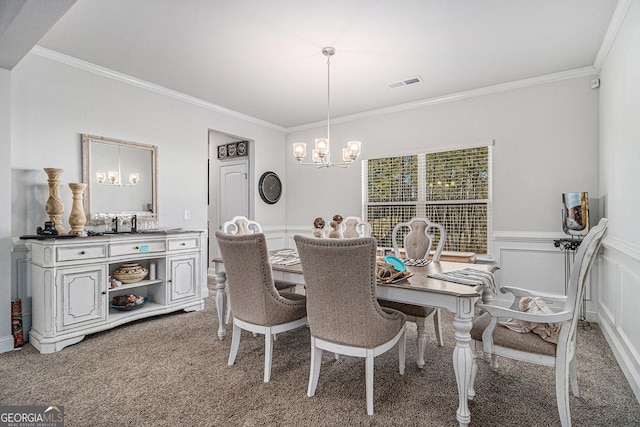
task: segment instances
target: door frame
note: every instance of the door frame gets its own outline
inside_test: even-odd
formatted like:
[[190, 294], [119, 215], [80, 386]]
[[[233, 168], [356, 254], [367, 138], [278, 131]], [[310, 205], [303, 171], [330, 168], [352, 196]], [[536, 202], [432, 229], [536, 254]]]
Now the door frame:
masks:
[[208, 208], [207, 219], [208, 241], [208, 253], [207, 266], [209, 275], [214, 274], [214, 264], [210, 261], [219, 255], [214, 235], [215, 231], [221, 227], [223, 222], [221, 218], [221, 203], [219, 191], [220, 181], [220, 168], [222, 163], [217, 157], [217, 146], [222, 144], [239, 141], [248, 141], [248, 155], [237, 160], [226, 160], [223, 164], [229, 164], [241, 162], [247, 162], [248, 184], [248, 210], [250, 219], [255, 216], [255, 202], [254, 163], [252, 159], [254, 155], [254, 141], [248, 138], [229, 134], [211, 129], [208, 131]]

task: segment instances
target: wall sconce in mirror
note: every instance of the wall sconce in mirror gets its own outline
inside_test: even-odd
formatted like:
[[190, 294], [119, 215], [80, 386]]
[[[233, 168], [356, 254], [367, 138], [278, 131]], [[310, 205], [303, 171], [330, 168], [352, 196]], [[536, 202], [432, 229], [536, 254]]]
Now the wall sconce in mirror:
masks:
[[567, 234], [573, 236], [583, 236], [587, 234], [589, 230], [588, 192], [575, 192], [573, 193], [563, 193], [562, 198], [563, 207], [562, 212], [562, 221], [563, 231]]
[[[140, 174], [136, 172], [129, 173], [128, 178], [129, 184], [122, 184], [120, 180], [120, 173], [116, 171], [109, 171], [105, 174], [104, 172], [96, 172], [96, 179], [99, 184], [105, 184], [109, 185], [124, 186], [136, 185], [140, 179]], [[108, 181], [105, 179], [108, 178]]]

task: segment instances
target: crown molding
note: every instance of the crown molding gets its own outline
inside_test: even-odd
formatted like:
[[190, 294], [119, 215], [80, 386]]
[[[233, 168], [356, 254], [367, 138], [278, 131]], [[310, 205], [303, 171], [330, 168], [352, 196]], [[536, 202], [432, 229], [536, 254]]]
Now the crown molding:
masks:
[[[235, 118], [254, 124], [278, 131], [287, 133], [311, 129], [326, 125], [326, 121], [322, 121], [286, 128], [176, 91], [94, 64], [38, 46], [34, 46], [30, 53], [105, 77], [176, 99]], [[599, 70], [592, 66], [494, 85], [438, 97], [426, 99], [334, 118], [330, 119], [332, 124], [342, 123], [415, 109], [487, 95], [549, 83], [589, 76], [598, 75]], [[631, 0], [621, 0], [625, 2]]]
[[130, 85], [138, 87], [155, 93], [169, 97], [229, 116], [250, 123], [282, 132], [287, 130], [283, 127], [215, 104], [164, 87], [94, 64], [48, 49], [36, 45], [29, 53], [61, 63]]
[[602, 43], [594, 62], [594, 67], [599, 73], [606, 60], [607, 57], [621, 27], [625, 17], [632, 2], [632, 0], [619, 0], [606, 32]]
[[[332, 124], [347, 122], [404, 111], [421, 108], [444, 103], [458, 101], [475, 97], [487, 95], [549, 83], [589, 76], [598, 75], [598, 70], [592, 66], [581, 68], [504, 83], [471, 90], [452, 94], [398, 105], [334, 118], [330, 119]], [[286, 129], [287, 133], [316, 128], [322, 126], [326, 126], [326, 121], [320, 121], [303, 125], [290, 127]]]

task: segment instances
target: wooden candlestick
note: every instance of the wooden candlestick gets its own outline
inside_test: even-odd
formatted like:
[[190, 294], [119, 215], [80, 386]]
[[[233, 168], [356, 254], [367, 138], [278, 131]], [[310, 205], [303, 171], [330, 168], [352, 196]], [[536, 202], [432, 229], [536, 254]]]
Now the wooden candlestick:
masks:
[[87, 184], [83, 183], [69, 183], [68, 185], [72, 192], [72, 207], [69, 218], [69, 223], [71, 227], [69, 234], [82, 234], [84, 230], [84, 226], [86, 223], [86, 217], [83, 206], [83, 194], [86, 188]]
[[46, 213], [49, 215], [49, 219], [54, 223], [55, 227], [59, 234], [67, 234], [62, 224], [61, 218], [64, 211], [64, 206], [59, 194], [60, 186], [60, 180], [59, 178], [63, 171], [63, 169], [57, 168], [43, 168], [48, 177], [49, 196], [45, 206]]

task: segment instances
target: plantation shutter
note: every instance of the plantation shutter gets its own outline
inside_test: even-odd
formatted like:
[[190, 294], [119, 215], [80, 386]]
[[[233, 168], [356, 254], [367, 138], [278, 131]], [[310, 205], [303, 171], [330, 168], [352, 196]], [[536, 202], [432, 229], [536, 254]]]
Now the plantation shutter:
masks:
[[363, 162], [363, 199], [367, 221], [372, 225], [372, 235], [378, 239], [378, 246], [391, 248], [391, 232], [397, 223], [407, 221], [414, 217], [427, 217], [433, 222], [442, 224], [447, 232], [444, 250], [474, 252], [478, 254], [489, 254], [489, 241], [491, 218], [491, 146], [477, 146], [472, 148], [367, 160]]

